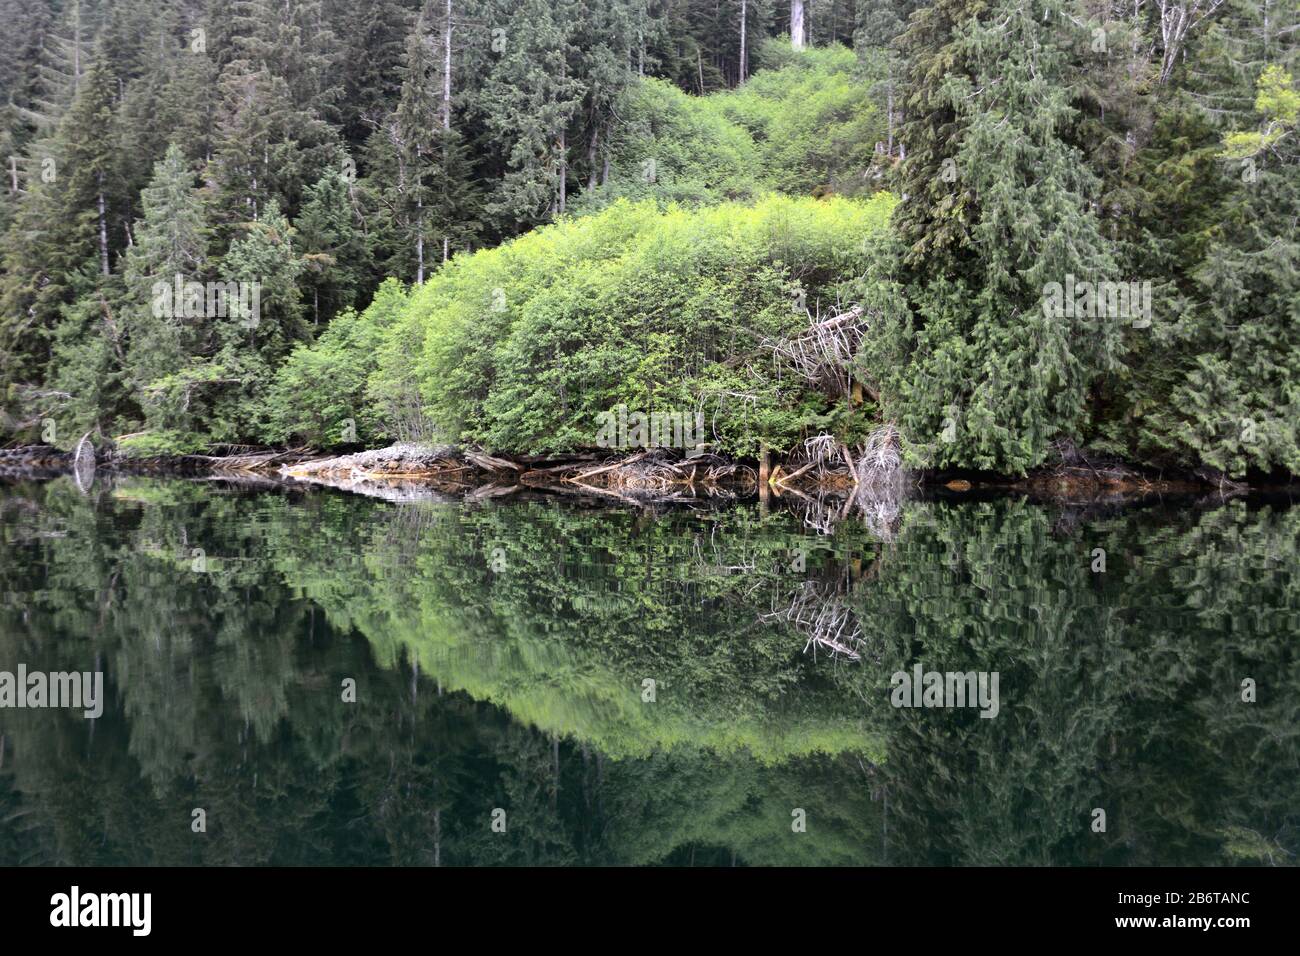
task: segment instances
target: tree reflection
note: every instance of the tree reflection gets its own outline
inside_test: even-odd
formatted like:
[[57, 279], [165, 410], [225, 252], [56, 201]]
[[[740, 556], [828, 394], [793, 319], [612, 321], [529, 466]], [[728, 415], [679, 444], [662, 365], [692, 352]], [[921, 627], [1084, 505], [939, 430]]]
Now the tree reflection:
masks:
[[[708, 513], [607, 511], [539, 501], [483, 505], [389, 504], [324, 492], [288, 495], [176, 482], [98, 482], [87, 497], [65, 480], [0, 492], [4, 602], [0, 612], [0, 669], [105, 670], [105, 716], [92, 723], [69, 711], [0, 710], [0, 862], [102, 864], [1061, 864], [1292, 863], [1297, 849], [1297, 627], [1300, 512], [1234, 503], [1207, 510], [1168, 508], [1064, 520], [1055, 510], [1014, 500], [956, 505], [908, 501], [885, 541], [860, 521], [813, 534], [798, 514], [742, 505]], [[1001, 711], [896, 709], [889, 704], [889, 676], [918, 662], [937, 670], [998, 670]], [[1107, 833], [1088, 829], [1093, 807], [1107, 810]], [[1242, 679], [1257, 681], [1258, 701], [1242, 703]], [[206, 810], [207, 832], [191, 831], [193, 808]], [[343, 679], [356, 680], [357, 704], [342, 701]], [[1106, 551], [1106, 572], [1091, 570], [1094, 548]], [[493, 809], [505, 809], [505, 833], [491, 829]], [[791, 830], [793, 810], [806, 813], [806, 833]]]

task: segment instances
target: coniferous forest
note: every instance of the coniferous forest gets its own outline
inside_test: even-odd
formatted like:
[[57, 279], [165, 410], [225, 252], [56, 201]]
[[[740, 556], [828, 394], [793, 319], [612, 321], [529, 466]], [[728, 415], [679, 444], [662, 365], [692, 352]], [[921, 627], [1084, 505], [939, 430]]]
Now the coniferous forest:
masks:
[[[819, 434], [851, 447], [881, 424], [893, 427], [908, 465], [1021, 474], [1079, 450], [1151, 468], [1272, 481], [1300, 471], [1300, 303], [1295, 0], [791, 0], [375, 0], [0, 0], [0, 132], [7, 175], [0, 213], [0, 376], [5, 444], [71, 447], [83, 436], [124, 456], [211, 452], [245, 446], [374, 447], [400, 440], [473, 444], [497, 453], [552, 453], [595, 445], [596, 415], [618, 406], [703, 412], [713, 450], [738, 457], [787, 452]], [[792, 374], [778, 346], [847, 313], [854, 319], [836, 376]]]
[[701, 906], [697, 925], [764, 927], [795, 906], [846, 905], [826, 892], [807, 900], [784, 875], [769, 907], [754, 882], [661, 898], [619, 880], [577, 889], [553, 879], [353, 873], [351, 867], [888, 867], [850, 907], [927, 945], [1033, 932], [1045, 913], [1066, 929], [1285, 927], [1291, 900], [1273, 877], [1300, 859], [1300, 88], [1300, 0], [0, 0], [0, 867], [37, 866], [4, 884], [5, 930], [106, 927], [192, 944], [197, 933], [372, 946], [381, 918], [538, 932], [559, 913], [612, 914], [619, 935], [672, 940], [664, 914]]

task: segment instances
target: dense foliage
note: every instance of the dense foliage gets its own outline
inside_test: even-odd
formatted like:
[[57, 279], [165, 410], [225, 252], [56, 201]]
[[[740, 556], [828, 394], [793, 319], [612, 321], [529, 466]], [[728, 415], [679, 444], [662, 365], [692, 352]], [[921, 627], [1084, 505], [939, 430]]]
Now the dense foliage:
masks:
[[409, 421], [412, 432], [513, 450], [546, 452], [597, 445], [598, 415], [622, 404], [633, 410], [678, 411], [692, 420], [703, 415], [706, 441], [735, 454], [754, 454], [761, 439], [783, 449], [826, 416], [844, 416], [843, 407], [795, 379], [776, 375], [764, 343], [807, 324], [805, 308], [827, 307], [848, 294], [845, 285], [863, 267], [863, 241], [886, 230], [891, 202], [884, 194], [871, 202], [770, 199], [751, 206], [724, 205], [693, 212], [619, 203], [597, 214], [543, 229], [496, 249], [455, 260], [414, 294], [371, 379], [371, 397], [380, 404], [401, 392], [407, 379], [418, 383], [428, 421]]
[[[869, 418], [898, 425], [911, 464], [1024, 472], [1070, 444], [1150, 464], [1256, 476], [1300, 470], [1300, 293], [1297, 5], [1266, 0], [1162, 0], [1136, 5], [1090, 0], [910, 0], [713, 4], [690, 0], [379, 0], [0, 0], [0, 15], [18, 38], [0, 53], [0, 140], [5, 145], [7, 189], [0, 211], [0, 382], [6, 442], [43, 440], [67, 447], [87, 432], [134, 452], [182, 451], [252, 442], [350, 444], [439, 435], [521, 452], [589, 444], [594, 412], [624, 401], [641, 412], [706, 410], [719, 448], [742, 455], [823, 432], [853, 443]], [[800, 282], [810, 315], [858, 304], [872, 317], [854, 372], [870, 402], [793, 386], [763, 355], [764, 340], [797, 328], [776, 304]], [[782, 209], [803, 222], [800, 247], [778, 252], [751, 233]], [[768, 198], [771, 192], [828, 202], [822, 212]], [[900, 200], [887, 234], [879, 221], [886, 189]], [[186, 304], [160, 307], [158, 290], [172, 282]], [[804, 37], [790, 39], [793, 6], [803, 11]]]
[[[1, 659], [47, 670], [104, 669], [108, 701], [96, 722], [59, 708], [0, 710], [0, 862], [62, 864], [652, 863], [1145, 864], [1293, 863], [1300, 844], [1295, 634], [1300, 584], [1300, 512], [1234, 503], [1208, 510], [1181, 506], [1088, 516], [1020, 503], [907, 503], [884, 541], [854, 521], [820, 536], [793, 514], [746, 504], [714, 513], [606, 511], [521, 502], [455, 509], [436, 503], [400, 507], [337, 493], [258, 494], [208, 483], [97, 482], [87, 497], [67, 478], [0, 493]], [[890, 707], [890, 674], [920, 662], [933, 669], [999, 669], [1000, 715]], [[807, 646], [816, 617], [847, 609], [862, 626], [859, 661]], [[508, 833], [490, 832], [491, 808], [508, 808]], [[1108, 833], [1090, 831], [1092, 807], [1107, 809]], [[791, 807], [807, 810], [807, 833], [791, 833]], [[207, 834], [190, 832], [193, 807], [207, 809]], [[812, 595], [801, 621], [777, 613]], [[1241, 701], [1243, 677], [1258, 682], [1257, 702]], [[342, 679], [356, 679], [357, 703], [341, 701]], [[1090, 570], [1098, 546], [1110, 556], [1104, 574]]]
[[[938, 0], [915, 13], [899, 40], [907, 99], [901, 136], [909, 151], [897, 185], [909, 198], [897, 218], [899, 249], [887, 277], [868, 294], [889, 305], [890, 320], [864, 357], [864, 374], [878, 376], [890, 415], [900, 420], [918, 462], [1020, 470], [1042, 462], [1052, 441], [1066, 439], [1146, 461], [1207, 466], [1237, 475], [1298, 469], [1296, 420], [1300, 359], [1295, 123], [1296, 9], [1238, 0], [1196, 5], [1161, 2], [1156, 10], [1020, 0]], [[1150, 283], [1151, 307], [1137, 315], [1085, 307], [1054, 315], [1044, 308], [1044, 291], [1070, 277], [1081, 282]], [[1157, 31], [1161, 11], [1187, 29]]]

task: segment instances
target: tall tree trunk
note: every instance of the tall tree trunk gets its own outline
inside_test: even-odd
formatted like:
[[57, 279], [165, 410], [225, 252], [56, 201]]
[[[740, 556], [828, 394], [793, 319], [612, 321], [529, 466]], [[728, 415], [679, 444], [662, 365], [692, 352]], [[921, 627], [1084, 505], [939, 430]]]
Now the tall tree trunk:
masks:
[[[557, 210], [560, 215], [565, 212], [566, 200], [567, 158], [567, 140], [565, 127], [561, 126], [558, 139], [559, 155], [559, 177], [557, 199]], [[563, 89], [567, 76], [567, 64], [561, 61], [560, 74], [560, 84]]]
[[97, 196], [98, 212], [100, 263], [102, 275], [106, 276], [110, 274], [109, 264], [108, 239], [106, 213], [106, 201], [102, 190], [103, 182], [103, 173], [99, 172], [96, 177], [100, 188]]
[[73, 65], [72, 78], [74, 95], [78, 91], [80, 78], [82, 74], [81, 65], [81, 30], [80, 3], [73, 3], [73, 40], [72, 47]]
[[418, 286], [424, 282], [424, 244], [423, 221], [423, 202], [421, 197], [417, 202], [416, 229], [417, 275], [416, 281]]
[[[452, 56], [452, 14], [453, 0], [446, 0], [445, 10], [442, 114], [442, 124], [445, 135], [450, 133]], [[445, 177], [450, 167], [448, 152], [450, 144], [449, 135], [444, 137], [443, 148], [443, 173]], [[447, 262], [449, 258], [449, 236], [444, 235], [443, 239], [442, 262]], [[444, 209], [444, 219], [449, 215], [449, 211]]]
[[442, 111], [442, 124], [444, 131], [450, 130], [451, 92], [452, 52], [452, 0], [446, 0], [445, 6], [443, 84]]
[[805, 43], [804, 6], [804, 0], [791, 0], [791, 41], [794, 49], [802, 49]]
[[747, 77], [747, 10], [748, 0], [741, 0], [740, 31], [740, 40], [738, 84], [743, 84]]
[[558, 194], [558, 211], [561, 215], [565, 212], [566, 200], [567, 154], [566, 132], [561, 128], [559, 139], [559, 171]]
[[888, 156], [892, 162], [893, 157], [894, 143], [894, 92], [892, 76], [892, 64], [888, 64], [887, 69], [887, 112], [888, 144]]

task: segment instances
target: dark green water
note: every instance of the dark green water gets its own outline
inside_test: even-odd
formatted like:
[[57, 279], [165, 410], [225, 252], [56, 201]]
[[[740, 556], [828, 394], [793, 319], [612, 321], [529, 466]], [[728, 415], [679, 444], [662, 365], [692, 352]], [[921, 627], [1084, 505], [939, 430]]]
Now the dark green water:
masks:
[[[96, 721], [70, 710], [0, 709], [0, 864], [1180, 864], [1293, 863], [1300, 844], [1300, 510], [1236, 502], [1209, 509], [1180, 504], [1089, 515], [1012, 500], [959, 504], [922, 502], [821, 535], [795, 513], [742, 504], [724, 510], [614, 511], [550, 501], [395, 505], [329, 491], [251, 491], [194, 482], [99, 481], [87, 495], [65, 480], [0, 486], [0, 670], [103, 671], [107, 701]], [[999, 672], [999, 711], [991, 720], [972, 708], [894, 708], [890, 674], [924, 669]], [[192, 831], [193, 809], [206, 811], [206, 833]], [[1106, 832], [1093, 832], [1094, 808], [1106, 811]], [[1255, 681], [1257, 700], [1242, 701], [1243, 679]], [[1094, 572], [1095, 548], [1105, 549], [1106, 571]], [[493, 831], [493, 810], [504, 810], [505, 833]], [[346, 679], [355, 680], [356, 702], [343, 700]]]

